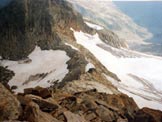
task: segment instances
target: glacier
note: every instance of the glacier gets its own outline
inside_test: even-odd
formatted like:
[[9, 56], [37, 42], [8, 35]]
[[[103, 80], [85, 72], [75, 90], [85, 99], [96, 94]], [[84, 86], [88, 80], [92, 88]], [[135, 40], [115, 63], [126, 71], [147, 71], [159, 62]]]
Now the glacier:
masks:
[[[80, 44], [89, 50], [109, 71], [111, 71], [117, 75], [121, 81], [116, 81], [110, 77], [106, 76], [108, 80], [112, 82], [118, 89], [120, 91], [134, 98], [140, 108], [144, 107], [148, 107], [156, 109], [162, 110], [162, 76], [162, 58], [160, 57], [145, 54], [133, 51], [126, 49], [119, 49], [111, 47], [103, 42], [102, 42], [98, 36], [98, 34], [92, 35], [85, 33], [81, 32], [83, 31], [78, 32], [73, 30], [76, 39], [78, 44]], [[117, 51], [117, 54], [122, 54], [121, 56], [117, 55], [116, 54]], [[104, 44], [104, 49], [103, 47]], [[131, 57], [129, 56], [132, 55]]]

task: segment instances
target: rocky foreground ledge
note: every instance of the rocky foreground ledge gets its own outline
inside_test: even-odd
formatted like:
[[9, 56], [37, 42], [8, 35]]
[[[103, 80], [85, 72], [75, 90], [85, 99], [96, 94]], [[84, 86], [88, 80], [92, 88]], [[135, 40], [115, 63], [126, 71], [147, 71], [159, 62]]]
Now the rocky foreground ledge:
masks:
[[113, 95], [102, 93], [97, 92], [95, 89], [87, 91], [73, 93], [69, 93], [61, 89], [56, 89], [52, 90], [45, 88], [38, 87], [34, 88], [25, 89], [23, 94], [14, 95], [1, 84], [0, 85], [0, 122], [18, 122], [22, 121], [26, 122], [162, 122], [162, 112], [155, 110], [147, 108], [139, 109], [133, 99], [123, 94]]

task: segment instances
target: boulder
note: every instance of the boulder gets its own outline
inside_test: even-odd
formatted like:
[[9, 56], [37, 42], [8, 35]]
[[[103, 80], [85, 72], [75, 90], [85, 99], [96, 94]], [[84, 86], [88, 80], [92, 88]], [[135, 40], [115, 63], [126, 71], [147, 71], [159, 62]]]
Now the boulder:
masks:
[[133, 98], [126, 96], [128, 95], [123, 94], [120, 94], [116, 95], [106, 95], [103, 97], [104, 101], [106, 101], [108, 105], [113, 106], [119, 109], [120, 110], [120, 114], [121, 114], [126, 117], [129, 121], [133, 121], [135, 114], [139, 109], [137, 105], [133, 99]]
[[114, 112], [110, 110], [105, 107], [100, 105], [96, 111], [97, 115], [101, 118], [102, 121], [108, 122], [112, 122], [116, 120], [116, 117], [114, 113], [112, 113]]
[[61, 100], [60, 104], [61, 106], [69, 109], [70, 110], [72, 110], [77, 104], [77, 98], [73, 96], [71, 97], [67, 97]]
[[47, 88], [43, 88], [38, 86], [34, 88], [30, 88], [24, 89], [24, 94], [31, 94], [39, 96], [43, 98], [47, 98], [51, 97], [51, 94], [50, 92]]
[[14, 72], [9, 70], [5, 67], [0, 66], [0, 83], [2, 83], [8, 90], [10, 87], [8, 84], [9, 80], [11, 80], [14, 75]]
[[20, 117], [21, 112], [21, 108], [20, 103], [14, 95], [10, 92], [0, 83], [0, 121], [7, 120], [14, 120], [18, 119], [19, 115]]
[[29, 99], [38, 105], [40, 109], [44, 112], [48, 112], [48, 113], [53, 111], [57, 109], [58, 107], [59, 109], [59, 105], [55, 102], [54, 103], [54, 99], [53, 101], [51, 100], [47, 100], [43, 99], [40, 97], [33, 95], [25, 95], [25, 98]]
[[69, 111], [66, 111], [63, 113], [67, 121], [68, 122], [87, 122], [84, 118], [84, 117], [77, 114], [75, 114]]
[[43, 112], [39, 109], [39, 107], [36, 103], [32, 102], [31, 101], [25, 109], [24, 120], [26, 120], [30, 122], [61, 122], [55, 118], [51, 115], [47, 113]]
[[85, 118], [87, 121], [91, 121], [95, 119], [96, 117], [97, 119], [97, 115], [92, 111], [88, 111], [84, 113]]
[[162, 122], [162, 112], [158, 110], [154, 110], [149, 108], [143, 108], [139, 110], [135, 116], [135, 118], [134, 122], [140, 122], [138, 121], [147, 122]]
[[121, 94], [112, 94], [100, 93], [95, 89], [83, 92], [71, 93], [66, 92], [59, 89], [50, 93], [51, 97], [43, 98], [38, 94], [43, 88], [30, 89], [22, 93], [17, 95], [18, 101], [15, 96], [11, 93], [0, 83], [0, 112], [2, 116], [0, 116], [0, 121], [6, 120], [10, 122], [18, 122], [19, 120], [23, 121], [36, 122], [89, 122], [161, 122], [162, 118], [162, 112], [160, 111], [147, 108], [139, 109], [135, 103], [131, 97], [130, 99], [127, 95]]
[[[85, 113], [83, 114], [86, 115], [87, 111], [91, 111], [92, 112], [89, 118], [91, 119], [92, 115], [97, 114], [97, 118], [98, 118], [102, 121], [132, 121], [134, 120], [134, 116], [136, 112], [137, 110], [138, 112], [138, 107], [135, 103], [133, 99], [128, 97], [127, 95], [121, 94], [116, 94], [118, 95], [112, 94], [101, 93], [97, 92], [94, 88], [94, 90], [91, 90], [83, 92], [79, 92], [74, 94], [77, 98], [78, 100], [78, 98], [82, 99], [82, 102], [80, 104], [79, 110], [81, 110]], [[93, 113], [95, 114], [92, 114]]]
[[93, 99], [92, 99], [86, 98], [88, 99], [83, 99], [82, 103], [81, 101], [82, 106], [84, 106], [84, 107], [89, 109], [92, 110], [96, 109], [97, 107], [97, 105]]

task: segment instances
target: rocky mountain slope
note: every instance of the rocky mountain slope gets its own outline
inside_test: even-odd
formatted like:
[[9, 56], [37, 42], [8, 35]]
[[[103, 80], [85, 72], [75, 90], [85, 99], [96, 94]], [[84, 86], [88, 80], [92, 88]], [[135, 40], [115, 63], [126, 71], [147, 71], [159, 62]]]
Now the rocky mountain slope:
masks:
[[39, 87], [37, 87], [34, 89], [25, 89], [25, 92], [16, 96], [12, 95], [1, 83], [0, 86], [0, 99], [1, 97], [0, 106], [0, 113], [1, 111], [0, 121], [9, 122], [6, 120], [11, 120], [14, 122], [14, 120], [32, 122], [45, 122], [43, 121], [50, 122], [129, 122], [161, 122], [161, 116], [162, 112], [146, 108], [139, 110], [136, 104], [133, 99], [123, 94], [114, 95], [110, 95], [103, 93], [98, 93], [95, 89], [87, 91], [81, 92], [72, 93], [58, 89], [53, 90]]
[[76, 10], [80, 12], [85, 18], [93, 21], [108, 28], [117, 34], [120, 38], [126, 40], [130, 47], [133, 45], [137, 44], [145, 44], [147, 43], [143, 41], [146, 40], [152, 37], [154, 35], [145, 28], [141, 26], [140, 26], [133, 21], [132, 18], [131, 18], [122, 12], [113, 2], [114, 1], [107, 0], [101, 1], [95, 0], [67, 0], [70, 2], [74, 5]]
[[[130, 121], [135, 122], [140, 119], [146, 121], [155, 121], [160, 122], [162, 112], [148, 109], [141, 109], [140, 111], [134, 100], [123, 94], [104, 76], [108, 76], [120, 83], [120, 79], [114, 74], [106, 69], [95, 57], [90, 51], [77, 43], [73, 31], [81, 31], [87, 34], [94, 35], [98, 34], [100, 39], [104, 42], [114, 47], [120, 48], [121, 47], [126, 47], [126, 44], [121, 42], [115, 34], [105, 29], [100, 30], [89, 27], [84, 21], [81, 15], [72, 8], [72, 5], [65, 1], [61, 0], [12, 0], [8, 5], [0, 9], [0, 57], [1, 55], [0, 64], [0, 99], [3, 99], [0, 102], [0, 121], [6, 121], [13, 120], [35, 122], [47, 121], [52, 122], [86, 122], [123, 121], [125, 122]], [[157, 121], [155, 116], [159, 117]], [[154, 112], [154, 115], [149, 114]]]
[[[97, 33], [97, 30], [91, 28], [86, 25], [83, 20], [81, 15], [72, 9], [70, 4], [64, 1], [46, 0], [32, 1], [34, 0], [23, 0], [21, 1], [17, 0], [13, 0], [9, 5], [1, 9], [0, 14], [1, 20], [0, 25], [2, 29], [0, 33], [1, 42], [0, 40], [1, 49], [0, 54], [3, 60], [1, 62], [2, 66], [8, 67], [8, 69], [14, 70], [21, 67], [23, 70], [25, 65], [29, 71], [24, 71], [22, 72], [16, 71], [14, 72], [19, 72], [17, 76], [15, 74], [15, 78], [11, 84], [15, 86], [21, 86], [14, 82], [21, 82], [22, 86], [30, 80], [33, 79], [38, 81], [38, 76], [44, 74], [48, 75], [55, 72], [56, 68], [50, 69], [50, 70], [46, 68], [48, 64], [43, 59], [36, 59], [45, 63], [45, 67], [47, 71], [39, 72], [39, 64], [34, 70], [33, 66], [39, 63], [33, 64], [35, 60], [35, 56], [37, 56], [44, 53], [44, 51], [51, 50], [56, 50], [65, 51], [69, 59], [67, 63], [67, 68], [69, 71], [66, 75], [62, 80], [62, 83], [74, 80], [78, 80], [82, 74], [86, 73], [85, 71], [86, 65], [90, 62], [94, 64], [96, 68], [96, 72], [98, 72], [102, 78], [102, 73], [106, 73], [117, 79], [117, 77], [112, 73], [106, 70], [106, 68], [101, 65], [99, 61], [87, 50], [80, 46], [76, 44], [75, 39], [73, 35], [73, 31], [70, 28], [93, 34]], [[65, 42], [70, 44], [71, 42], [75, 46], [82, 51], [77, 51], [73, 49], [68, 45], [65, 44]], [[29, 74], [28, 78], [21, 79], [18, 77], [23, 75], [28, 73], [27, 72], [34, 72], [34, 74]], [[48, 82], [52, 83], [60, 79], [50, 78]], [[36, 45], [40, 47], [42, 51], [38, 52], [39, 48], [35, 48]], [[29, 70], [28, 65], [29, 63], [33, 69]], [[6, 59], [15, 60], [13, 61], [6, 60]], [[107, 81], [103, 77], [103, 81]], [[19, 65], [13, 65], [17, 63]], [[47, 56], [43, 58], [48, 58]], [[24, 66], [21, 65], [24, 64]]]
[[[8, 59], [16, 60], [24, 58], [26, 58], [29, 54], [34, 48], [36, 44], [40, 45], [42, 49], [46, 49], [51, 48], [57, 49], [62, 42], [60, 40], [58, 36], [58, 33], [70, 36], [73, 33], [70, 33], [70, 27], [76, 30], [82, 30], [85, 32], [91, 33], [95, 34], [95, 30], [88, 28], [84, 22], [80, 14], [72, 10], [70, 4], [66, 5], [65, 6], [65, 2], [61, 1], [54, 1], [56, 0], [51, 1], [46, 0], [44, 1], [40, 0], [36, 1], [24, 0], [20, 1], [16, 0], [13, 0], [9, 5], [1, 9], [0, 14], [0, 27], [4, 29], [0, 32], [1, 36], [0, 35], [1, 41], [0, 54], [3, 58]], [[106, 31], [102, 36], [102, 37], [106, 36]], [[111, 41], [115, 41], [116, 37], [114, 40]]]

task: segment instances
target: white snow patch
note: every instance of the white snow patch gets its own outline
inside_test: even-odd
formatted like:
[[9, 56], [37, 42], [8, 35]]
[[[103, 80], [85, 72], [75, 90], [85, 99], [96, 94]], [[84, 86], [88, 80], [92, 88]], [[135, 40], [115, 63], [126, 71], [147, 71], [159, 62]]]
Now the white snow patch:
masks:
[[71, 47], [73, 49], [79, 51], [79, 49], [68, 43], [65, 43], [65, 45], [67, 45]]
[[88, 69], [95, 68], [95, 66], [91, 63], [89, 63], [86, 65], [85, 72], [88, 72], [90, 70]]
[[[65, 76], [68, 72], [67, 65], [66, 63], [70, 58], [67, 56], [65, 51], [57, 50], [41, 50], [40, 47], [38, 47], [36, 46], [34, 51], [28, 56], [31, 60], [31, 62], [29, 63], [18, 63], [18, 61], [14, 61], [4, 60], [0, 63], [2, 63], [2, 66], [8, 66], [8, 69], [14, 71], [15, 75], [9, 82], [9, 85], [12, 86], [14, 85], [18, 87], [19, 88], [14, 91], [16, 92], [23, 92], [23, 89], [28, 88], [32, 88], [38, 86], [44, 87], [48, 87], [51, 86], [52, 83], [56, 81], [61, 81]], [[43, 74], [44, 72], [44, 76], [40, 77], [38, 77], [39, 74]]]
[[85, 22], [88, 26], [94, 29], [99, 30], [105, 29], [104, 28], [96, 24], [93, 24], [89, 22]]
[[[133, 98], [140, 108], [146, 107], [146, 106], [151, 108], [158, 109], [162, 110], [162, 105], [161, 103], [156, 101], [156, 99], [160, 99], [159, 98], [158, 94], [157, 96], [153, 94], [151, 94], [155, 92], [151, 91], [153, 92], [151, 93], [146, 91], [147, 92], [142, 91], [144, 90], [138, 89], [142, 87], [142, 84], [138, 83], [140, 82], [134, 81], [133, 85], [137, 87], [131, 87], [133, 86], [126, 85], [121, 82], [117, 81], [114, 79], [104, 74], [108, 80], [112, 82], [112, 84], [118, 88], [118, 90], [128, 95], [129, 96], [133, 97]], [[136, 90], [138, 91], [135, 91]], [[145, 96], [146, 95], [148, 96]], [[152, 99], [154, 100], [151, 100]]]
[[[145, 56], [138, 54], [141, 56], [132, 58], [127, 58], [119, 57], [112, 55], [113, 51], [111, 53], [108, 51], [97, 46], [97, 44], [102, 44], [106, 45], [106, 44], [102, 42], [99, 38], [97, 34], [96, 35], [92, 35], [86, 34], [82, 32], [74, 32], [75, 37], [77, 41], [77, 43], [82, 45], [86, 48], [92, 53], [93, 53], [96, 58], [99, 59], [102, 64], [108, 69], [116, 74], [122, 82], [116, 85], [119, 89], [120, 90], [134, 98], [137, 103], [140, 107], [151, 107], [153, 108], [162, 110], [162, 79], [161, 75], [162, 71], [162, 58], [157, 58], [149, 55]], [[139, 97], [146, 100], [148, 102], [142, 102], [139, 98]], [[128, 50], [126, 50], [130, 53], [134, 53]], [[116, 50], [116, 49], [112, 48], [112, 50]], [[121, 51], [123, 50], [118, 49], [117, 50]], [[131, 92], [132, 93], [134, 94], [132, 96]], [[138, 96], [138, 97], [134, 97], [134, 96]]]
[[76, 31], [71, 27], [70, 30], [72, 31]]

